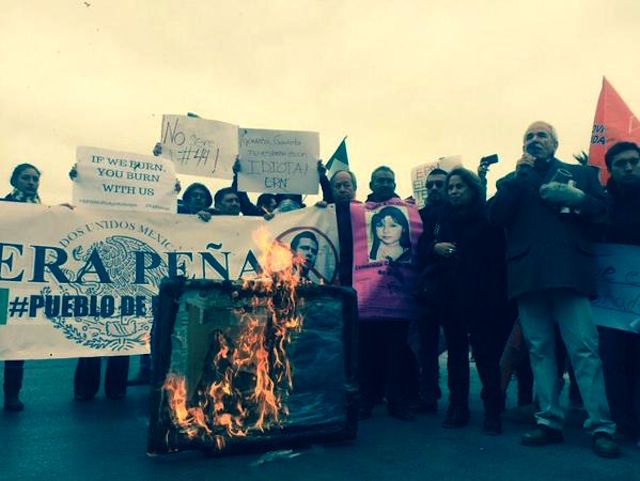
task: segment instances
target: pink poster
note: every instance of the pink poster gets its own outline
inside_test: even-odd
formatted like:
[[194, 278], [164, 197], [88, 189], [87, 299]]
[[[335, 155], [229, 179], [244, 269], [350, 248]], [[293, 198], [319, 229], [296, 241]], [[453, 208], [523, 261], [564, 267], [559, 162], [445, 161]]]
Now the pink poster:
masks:
[[359, 314], [361, 319], [415, 319], [418, 315], [418, 306], [413, 296], [417, 274], [417, 242], [422, 231], [422, 225], [417, 206], [398, 199], [392, 199], [383, 203], [351, 203], [354, 250], [353, 286], [358, 294]]

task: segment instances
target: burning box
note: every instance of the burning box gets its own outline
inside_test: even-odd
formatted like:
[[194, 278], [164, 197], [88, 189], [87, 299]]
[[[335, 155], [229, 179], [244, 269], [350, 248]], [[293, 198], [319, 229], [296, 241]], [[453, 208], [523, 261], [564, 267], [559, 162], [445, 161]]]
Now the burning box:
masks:
[[241, 284], [223, 281], [191, 280], [165, 280], [161, 286], [152, 336], [153, 369], [151, 403], [151, 419], [148, 438], [148, 454], [164, 454], [185, 450], [202, 450], [214, 455], [270, 450], [335, 440], [354, 439], [357, 431], [356, 337], [357, 321], [357, 302], [354, 290], [332, 286], [302, 285], [292, 289], [275, 279]]

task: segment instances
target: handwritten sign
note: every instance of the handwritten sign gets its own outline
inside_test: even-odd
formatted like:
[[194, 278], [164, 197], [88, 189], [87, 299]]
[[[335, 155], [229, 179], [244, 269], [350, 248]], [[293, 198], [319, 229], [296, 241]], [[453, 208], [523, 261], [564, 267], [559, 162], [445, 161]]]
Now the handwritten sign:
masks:
[[633, 332], [640, 333], [640, 247], [636, 246], [609, 244], [596, 244], [596, 251], [598, 266], [597, 278], [598, 290], [598, 298], [592, 302], [595, 323], [602, 326]]
[[427, 177], [432, 170], [439, 168], [448, 172], [454, 168], [462, 165], [461, 156], [450, 156], [448, 157], [442, 157], [433, 162], [422, 164], [412, 169], [411, 174], [413, 192], [413, 196], [419, 208], [423, 208], [426, 202], [427, 190], [425, 184]]
[[178, 173], [227, 179], [231, 179], [233, 175], [232, 168], [238, 153], [238, 126], [219, 121], [176, 115], [163, 115], [161, 141], [163, 145], [162, 156], [171, 159], [175, 164], [175, 168]]
[[304, 194], [317, 194], [319, 178], [317, 170], [317, 161], [319, 157], [319, 134], [315, 132], [285, 131], [241, 128], [239, 134], [239, 147], [241, 167], [241, 171], [238, 176], [238, 185], [240, 190], [251, 192], [291, 193]]
[[141, 211], [154, 211], [176, 213], [175, 171], [172, 163], [165, 159], [143, 155], [89, 147], [77, 147], [77, 175], [73, 187], [73, 203], [79, 207]]

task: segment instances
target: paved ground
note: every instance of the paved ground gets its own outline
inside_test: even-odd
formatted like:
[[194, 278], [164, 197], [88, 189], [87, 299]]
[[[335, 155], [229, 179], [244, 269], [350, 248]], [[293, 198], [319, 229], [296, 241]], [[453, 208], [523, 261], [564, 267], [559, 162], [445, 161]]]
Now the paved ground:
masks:
[[[81, 403], [72, 401], [72, 382], [75, 360], [28, 361], [22, 398], [28, 406], [22, 414], [0, 412], [0, 432], [2, 436], [0, 455], [0, 480], [15, 481], [30, 480], [101, 481], [202, 479], [255, 480], [403, 480], [542, 480], [640, 480], [640, 449], [630, 444], [623, 445], [623, 456], [616, 460], [601, 459], [592, 454], [588, 436], [581, 430], [581, 414], [569, 414], [564, 444], [545, 448], [526, 448], [519, 444], [520, 435], [528, 426], [506, 421], [503, 435], [496, 437], [483, 436], [481, 429], [482, 415], [477, 395], [473, 397], [471, 425], [462, 430], [445, 430], [440, 427], [441, 414], [423, 416], [413, 423], [402, 422], [388, 417], [382, 407], [377, 408], [372, 419], [360, 423], [357, 442], [316, 447], [293, 452], [294, 456], [246, 455], [215, 459], [207, 458], [197, 452], [151, 458], [145, 454], [148, 417], [147, 394], [145, 387], [130, 388], [126, 398], [118, 401], [106, 400], [102, 394], [93, 402]], [[478, 393], [478, 380], [474, 373], [472, 392]]]

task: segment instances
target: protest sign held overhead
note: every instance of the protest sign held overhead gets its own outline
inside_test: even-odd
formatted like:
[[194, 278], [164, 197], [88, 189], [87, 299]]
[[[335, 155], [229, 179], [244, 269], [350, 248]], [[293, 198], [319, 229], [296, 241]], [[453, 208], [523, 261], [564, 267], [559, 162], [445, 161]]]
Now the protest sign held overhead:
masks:
[[427, 195], [427, 191], [425, 183], [427, 177], [432, 170], [438, 168], [448, 172], [454, 168], [462, 165], [462, 161], [461, 156], [449, 156], [447, 157], [440, 157], [435, 161], [419, 165], [411, 170], [411, 174], [413, 197], [418, 207], [422, 208], [425, 204]]
[[73, 201], [76, 206], [103, 209], [111, 209], [176, 213], [176, 195], [175, 190], [176, 179], [173, 163], [166, 159], [143, 155], [89, 147], [77, 147], [76, 176], [73, 187]]
[[178, 173], [208, 177], [230, 179], [234, 176], [232, 168], [238, 153], [238, 126], [220, 121], [203, 119], [191, 116], [171, 115], [164, 115], [162, 123], [161, 140], [163, 147], [162, 156], [172, 160]]
[[640, 122], [606, 78], [603, 77], [603, 83], [597, 106], [592, 132], [589, 153], [589, 164], [600, 168], [600, 181], [605, 184], [609, 177], [604, 159], [606, 151], [615, 143], [619, 141], [628, 141], [640, 143]]
[[239, 146], [241, 171], [238, 176], [238, 186], [240, 190], [251, 192], [290, 193], [303, 194], [317, 194], [319, 178], [317, 170], [317, 162], [319, 158], [319, 136], [318, 132], [286, 131], [241, 128], [239, 134]]

